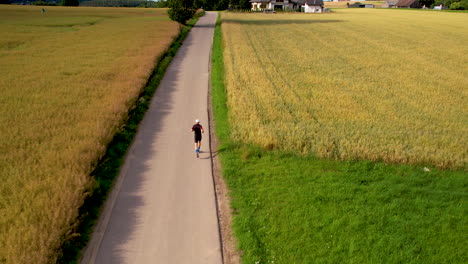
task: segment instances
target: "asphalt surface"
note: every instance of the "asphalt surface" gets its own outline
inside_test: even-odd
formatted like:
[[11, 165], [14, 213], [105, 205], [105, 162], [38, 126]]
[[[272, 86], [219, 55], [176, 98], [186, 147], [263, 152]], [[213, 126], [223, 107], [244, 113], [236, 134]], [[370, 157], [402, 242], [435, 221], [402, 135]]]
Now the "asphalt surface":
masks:
[[[209, 133], [207, 107], [208, 97], [210, 55], [217, 13], [207, 12], [190, 32], [167, 71], [140, 126], [134, 142], [128, 153], [120, 174], [106, 204], [89, 244], [84, 253], [81, 263], [117, 264], [122, 263], [206, 264], [215, 263], [222, 263], [222, 258], [214, 189], [213, 185], [208, 137]], [[205, 131], [202, 143], [200, 158], [195, 157], [193, 135], [191, 128], [195, 119], [200, 119]]]

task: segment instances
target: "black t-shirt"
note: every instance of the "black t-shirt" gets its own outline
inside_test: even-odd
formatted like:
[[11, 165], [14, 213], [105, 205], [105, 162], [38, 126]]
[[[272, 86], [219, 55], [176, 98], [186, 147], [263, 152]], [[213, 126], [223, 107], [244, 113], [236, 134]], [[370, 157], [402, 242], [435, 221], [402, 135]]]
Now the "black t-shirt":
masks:
[[194, 126], [193, 124], [192, 131], [196, 132], [195, 133], [195, 137], [200, 138], [201, 138], [202, 132], [201, 132], [203, 128], [202, 125], [198, 124], [195, 124]]

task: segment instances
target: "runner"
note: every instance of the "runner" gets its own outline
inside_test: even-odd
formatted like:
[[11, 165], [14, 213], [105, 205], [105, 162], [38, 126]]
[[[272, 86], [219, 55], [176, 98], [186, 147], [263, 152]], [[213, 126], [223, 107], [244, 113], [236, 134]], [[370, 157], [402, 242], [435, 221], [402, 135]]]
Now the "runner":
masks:
[[202, 133], [204, 133], [204, 130], [198, 119], [194, 121], [196, 122], [195, 123], [192, 127], [192, 130], [190, 130], [194, 132], [195, 148], [195, 150], [197, 158], [199, 157], [200, 150], [202, 137]]

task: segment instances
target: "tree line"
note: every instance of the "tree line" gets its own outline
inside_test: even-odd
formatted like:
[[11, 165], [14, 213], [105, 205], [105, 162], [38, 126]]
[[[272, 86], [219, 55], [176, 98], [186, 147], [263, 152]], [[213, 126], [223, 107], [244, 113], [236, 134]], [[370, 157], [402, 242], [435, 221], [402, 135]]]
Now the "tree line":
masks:
[[157, 1], [139, 0], [65, 0], [40, 0], [36, 1], [32, 0], [0, 0], [0, 4], [22, 3], [25, 4], [48, 5], [80, 6], [117, 7], [140, 7], [163, 8], [174, 6], [182, 6], [196, 9], [201, 8], [208, 11], [217, 11], [231, 9], [250, 9], [251, 7], [249, 0], [161, 0]]
[[429, 7], [434, 8], [432, 7], [442, 5], [445, 7], [452, 10], [468, 10], [468, 0], [419, 0], [420, 4]]
[[157, 2], [142, 0], [94, 0], [90, 1], [84, 1], [79, 4], [80, 6], [97, 7], [155, 7], [157, 6], [152, 6], [153, 3], [157, 3]]

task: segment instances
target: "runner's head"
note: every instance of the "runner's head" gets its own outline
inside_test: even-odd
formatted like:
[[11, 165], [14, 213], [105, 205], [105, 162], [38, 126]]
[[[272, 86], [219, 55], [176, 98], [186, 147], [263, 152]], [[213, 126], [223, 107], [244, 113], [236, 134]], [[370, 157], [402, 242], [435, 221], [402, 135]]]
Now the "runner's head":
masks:
[[199, 124], [197, 123], [200, 123], [200, 121], [201, 120], [197, 119], [196, 118], [195, 123]]

